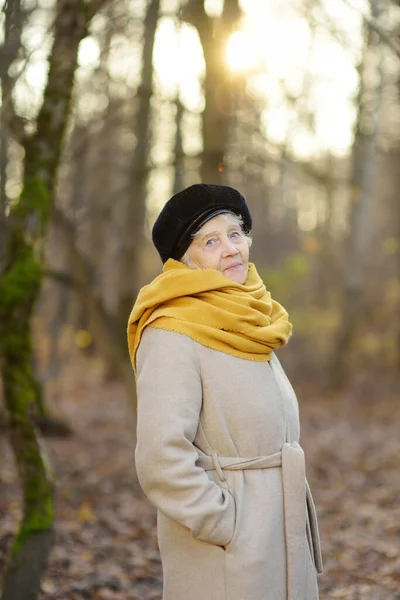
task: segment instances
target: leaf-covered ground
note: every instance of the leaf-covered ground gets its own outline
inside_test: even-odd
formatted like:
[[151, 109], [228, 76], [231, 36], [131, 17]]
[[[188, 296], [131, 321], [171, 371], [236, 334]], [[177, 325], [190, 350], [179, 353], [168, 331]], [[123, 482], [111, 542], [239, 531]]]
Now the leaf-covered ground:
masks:
[[[57, 400], [57, 409], [73, 429], [73, 435], [66, 438], [47, 438], [46, 442], [57, 476], [57, 518], [54, 549], [42, 586], [41, 600], [161, 600], [162, 579], [155, 529], [155, 514], [142, 495], [135, 476], [132, 417], [121, 391], [116, 385], [86, 387], [72, 383]], [[360, 383], [335, 399], [297, 388], [301, 407], [302, 443], [307, 455], [307, 470], [319, 516], [325, 569], [319, 580], [321, 600], [400, 600], [400, 413], [399, 388], [391, 376], [376, 375], [368, 382]], [[20, 492], [11, 453], [3, 432], [0, 436], [0, 573], [20, 515]]]

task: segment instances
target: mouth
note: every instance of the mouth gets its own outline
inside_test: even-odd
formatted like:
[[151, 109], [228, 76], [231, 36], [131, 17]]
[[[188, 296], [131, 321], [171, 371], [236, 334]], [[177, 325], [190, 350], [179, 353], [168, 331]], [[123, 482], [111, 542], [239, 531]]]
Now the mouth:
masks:
[[225, 271], [228, 270], [237, 270], [243, 267], [242, 263], [238, 262], [234, 262], [236, 263], [233, 263], [224, 269]]

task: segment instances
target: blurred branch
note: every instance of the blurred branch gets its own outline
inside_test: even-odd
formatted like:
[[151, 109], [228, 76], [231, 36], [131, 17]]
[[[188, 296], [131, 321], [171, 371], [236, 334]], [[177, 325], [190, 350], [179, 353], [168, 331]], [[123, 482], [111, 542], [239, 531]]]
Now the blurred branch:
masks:
[[86, 22], [88, 26], [91, 20], [109, 1], [110, 0], [91, 0], [91, 2], [87, 5], [86, 10]]
[[5, 18], [4, 35], [4, 41], [0, 48], [0, 77], [3, 78], [7, 73], [10, 66], [14, 60], [16, 58], [21, 45], [21, 37], [24, 14], [21, 8], [21, 0], [6, 0], [2, 10]]
[[[53, 212], [53, 223], [62, 231], [67, 247], [71, 262], [71, 266], [74, 277], [56, 271], [48, 270], [49, 275], [66, 285], [75, 287], [86, 307], [89, 320], [89, 326], [96, 344], [111, 369], [118, 373], [124, 385], [131, 404], [135, 404], [136, 392], [136, 387], [131, 367], [129, 363], [127, 350], [121, 346], [114, 320], [107, 312], [101, 299], [92, 290], [90, 284], [92, 268], [77, 247], [75, 226], [68, 217], [60, 209], [55, 208]], [[136, 413], [134, 409], [132, 417], [136, 418]]]
[[6, 263], [6, 253], [8, 238], [8, 223], [6, 215], [7, 205], [8, 207], [7, 186], [6, 187], [7, 180], [7, 169], [9, 157], [9, 148], [8, 139], [3, 130], [0, 130], [0, 277]]
[[351, 8], [360, 14], [362, 18], [370, 30], [374, 31], [381, 39], [394, 53], [400, 60], [400, 44], [384, 29], [381, 26], [375, 18], [367, 15], [356, 7], [348, 0], [343, 1]]
[[[3, 101], [0, 124], [1, 129], [7, 136], [15, 138], [21, 145], [25, 144], [27, 137], [25, 128], [26, 120], [15, 112], [13, 103], [10, 96], [2, 100]], [[3, 83], [3, 89], [6, 87]]]
[[[17, 82], [27, 69], [31, 57], [40, 47], [34, 48], [28, 53], [23, 53], [25, 54], [22, 66], [18, 70], [17, 74], [12, 77], [9, 74], [10, 67], [19, 55], [22, 47], [21, 40], [22, 28], [27, 16], [32, 12], [32, 8], [28, 11], [21, 8], [21, 0], [7, 0], [2, 9], [5, 16], [5, 38], [3, 43], [0, 47], [0, 78], [2, 85], [2, 101], [1, 124], [7, 135], [14, 137], [23, 147], [27, 141], [26, 126], [27, 120], [17, 114], [13, 100], [12, 93]], [[104, 7], [109, 0], [93, 0], [87, 7], [85, 11], [86, 26], [87, 28], [94, 15]], [[54, 20], [47, 29], [49, 34], [54, 28]]]
[[190, 0], [181, 8], [180, 15], [181, 19], [192, 25], [199, 30], [203, 30], [205, 26], [207, 26], [210, 19], [206, 13], [204, 8], [204, 4], [203, 0]]
[[[352, 170], [349, 182], [350, 198], [349, 227], [343, 267], [343, 282], [344, 286], [340, 319], [331, 366], [330, 378], [333, 386], [337, 389], [343, 386], [348, 380], [350, 371], [349, 363], [347, 359], [363, 315], [363, 305], [364, 285], [367, 275], [365, 256], [371, 240], [371, 231], [372, 205], [377, 165], [376, 152], [382, 106], [382, 85], [384, 81], [383, 54], [378, 45], [378, 41], [371, 28], [364, 22], [367, 35], [362, 60], [358, 66], [360, 83], [358, 95], [358, 110], [352, 154]], [[373, 71], [374, 77], [370, 81], [365, 77], [365, 73]], [[373, 100], [375, 105], [364, 103], [367, 95]], [[371, 59], [371, 50], [378, 59], [377, 66]]]
[[351, 41], [347, 37], [344, 32], [339, 30], [336, 25], [332, 21], [328, 13], [324, 10], [322, 5], [317, 7], [320, 11], [321, 18], [316, 13], [313, 6], [309, 4], [305, 4], [302, 8], [301, 11], [305, 19], [309, 21], [314, 28], [319, 26], [326, 30], [332, 38], [348, 51], [352, 52], [352, 57], [355, 59]]
[[5, 19], [4, 30], [4, 41], [0, 48], [0, 77], [2, 92], [2, 101], [1, 114], [2, 132], [8, 134], [10, 133], [22, 143], [25, 137], [25, 129], [24, 120], [16, 114], [12, 94], [15, 83], [15, 79], [10, 77], [9, 70], [12, 64], [17, 57], [21, 47], [21, 38], [23, 23], [26, 15], [21, 6], [21, 0], [7, 0], [3, 7], [2, 11]]
[[225, 0], [222, 14], [220, 18], [216, 18], [208, 16], [204, 7], [204, 0], [188, 0], [186, 4], [181, 8], [180, 15], [181, 20], [187, 22], [197, 28], [201, 40], [203, 45], [207, 43], [207, 39], [210, 35], [213, 35], [214, 24], [219, 22], [224, 24], [224, 26], [229, 28], [230, 25], [236, 23], [241, 13], [239, 2], [239, 0]]
[[129, 181], [130, 187], [123, 210], [125, 223], [121, 231], [123, 242], [123, 251], [120, 256], [119, 277], [119, 295], [117, 312], [118, 318], [117, 327], [122, 340], [126, 344], [126, 321], [139, 290], [140, 272], [141, 266], [139, 249], [142, 245], [145, 227], [147, 187], [148, 180], [146, 167], [149, 161], [152, 144], [152, 124], [151, 111], [153, 91], [154, 69], [153, 60], [155, 40], [160, 8], [161, 0], [150, 0], [147, 5], [143, 26], [143, 34], [140, 82], [136, 94], [136, 111], [133, 131], [137, 142], [131, 157], [131, 164]]
[[43, 273], [44, 277], [50, 278], [57, 282], [61, 283], [66, 286], [70, 288], [77, 288], [78, 284], [77, 280], [73, 278], [70, 274], [65, 272], [53, 270], [48, 268], [44, 268]]
[[223, 21], [227, 24], [233, 24], [237, 22], [241, 15], [241, 12], [239, 0], [225, 0], [223, 10], [221, 17]]

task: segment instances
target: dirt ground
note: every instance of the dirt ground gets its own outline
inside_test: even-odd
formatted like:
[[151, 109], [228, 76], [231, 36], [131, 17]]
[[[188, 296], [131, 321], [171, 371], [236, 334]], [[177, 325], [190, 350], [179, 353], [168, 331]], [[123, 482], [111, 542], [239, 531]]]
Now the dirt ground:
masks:
[[[42, 583], [41, 600], [161, 600], [162, 578], [155, 528], [155, 513], [141, 492], [135, 475], [132, 414], [119, 386], [90, 384], [75, 381], [64, 387], [54, 403], [60, 416], [70, 424], [74, 434], [64, 438], [47, 438], [46, 443], [57, 478], [57, 515], [54, 546], [48, 568]], [[307, 472], [319, 516], [325, 572], [319, 578], [320, 600], [400, 600], [400, 404], [399, 383], [390, 375], [370, 378], [375, 384], [360, 381], [338, 397], [328, 397], [301, 386], [296, 387], [301, 411], [302, 443], [307, 459]], [[0, 573], [20, 515], [20, 491], [11, 453], [3, 431], [0, 436]]]

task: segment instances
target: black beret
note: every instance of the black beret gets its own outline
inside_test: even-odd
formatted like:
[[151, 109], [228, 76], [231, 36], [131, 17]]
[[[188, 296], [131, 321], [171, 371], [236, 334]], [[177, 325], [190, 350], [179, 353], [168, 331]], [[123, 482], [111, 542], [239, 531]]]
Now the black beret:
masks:
[[180, 260], [191, 243], [193, 234], [200, 229], [202, 225], [215, 216], [222, 213], [230, 212], [242, 217], [245, 232], [250, 232], [252, 225], [252, 218], [245, 199], [241, 193], [232, 187], [219, 185], [195, 184], [172, 196], [163, 208], [155, 222], [152, 232], [152, 239], [163, 263], [172, 258]]

